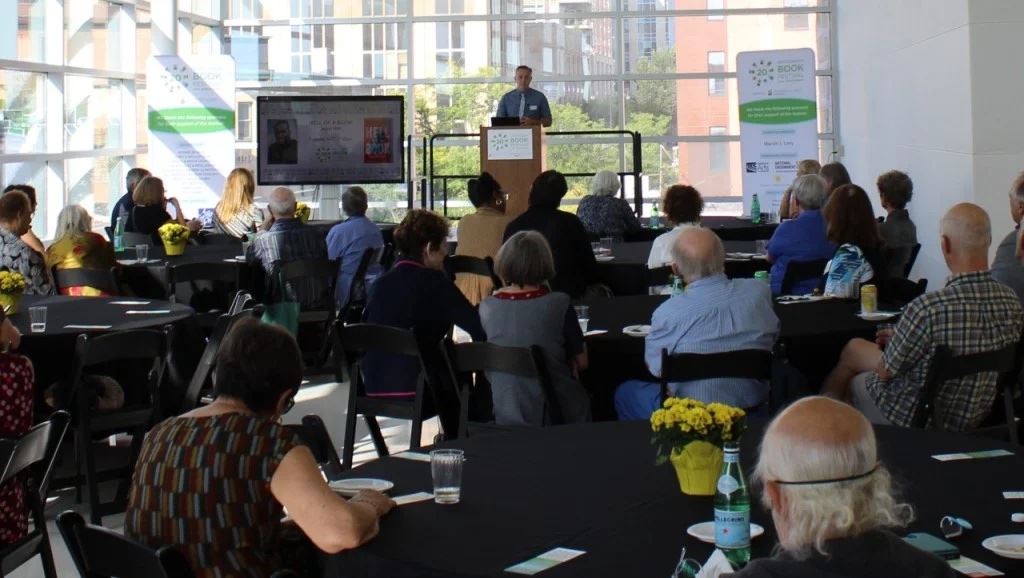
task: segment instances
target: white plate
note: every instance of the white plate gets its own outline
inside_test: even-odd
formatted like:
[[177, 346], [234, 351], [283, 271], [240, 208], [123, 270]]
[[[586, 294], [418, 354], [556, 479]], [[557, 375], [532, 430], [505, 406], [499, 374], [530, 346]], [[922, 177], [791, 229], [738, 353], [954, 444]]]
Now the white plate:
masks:
[[985, 539], [982, 543], [983, 547], [1001, 556], [1016, 559], [1024, 559], [1024, 534], [1012, 534], [995, 536]]
[[856, 315], [860, 318], [867, 321], [881, 321], [891, 319], [900, 314], [897, 312], [893, 312], [877, 311], [872, 313], [868, 313], [858, 312]]
[[612, 255], [595, 255], [595, 258], [597, 262], [608, 262], [614, 260], [615, 257]]
[[[687, 530], [688, 534], [704, 542], [713, 544], [715, 543], [714, 526], [714, 521], [709, 521], [692, 525]], [[751, 539], [761, 536], [764, 532], [764, 528], [756, 523], [750, 523], [750, 533]]]
[[375, 490], [379, 492], [385, 492], [394, 487], [393, 483], [387, 480], [370, 478], [352, 478], [329, 482], [329, 485], [332, 490], [344, 496], [353, 496], [363, 490]]
[[622, 331], [624, 334], [636, 337], [643, 337], [649, 334], [651, 327], [650, 325], [631, 325], [623, 328]]

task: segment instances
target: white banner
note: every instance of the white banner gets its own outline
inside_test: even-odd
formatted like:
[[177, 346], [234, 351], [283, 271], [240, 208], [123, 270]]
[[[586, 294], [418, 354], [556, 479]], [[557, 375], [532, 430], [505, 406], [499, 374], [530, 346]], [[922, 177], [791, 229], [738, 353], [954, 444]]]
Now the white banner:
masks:
[[818, 158], [817, 115], [815, 80], [815, 57], [812, 49], [802, 49], [742, 52], [737, 55], [737, 65], [741, 153], [743, 173], [743, 214], [748, 215], [753, 194], [757, 193], [762, 213], [777, 211], [782, 194], [795, 177], [799, 160]]
[[488, 131], [487, 145], [487, 158], [491, 160], [529, 160], [534, 158], [532, 129], [526, 128], [493, 128]]
[[186, 217], [198, 217], [199, 208], [213, 208], [221, 196], [226, 176], [235, 167], [235, 114], [234, 110], [235, 82], [235, 64], [229, 55], [195, 57], [159, 56], [150, 58], [147, 64], [147, 83], [149, 151], [149, 171], [163, 180], [168, 196], [178, 197]]

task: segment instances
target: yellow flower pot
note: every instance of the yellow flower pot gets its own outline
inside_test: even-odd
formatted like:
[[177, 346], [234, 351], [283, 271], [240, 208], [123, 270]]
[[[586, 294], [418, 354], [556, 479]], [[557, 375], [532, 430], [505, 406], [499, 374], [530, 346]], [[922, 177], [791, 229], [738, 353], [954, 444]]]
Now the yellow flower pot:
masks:
[[682, 492], [689, 495], [711, 496], [715, 494], [718, 476], [720, 475], [723, 462], [723, 452], [721, 448], [704, 441], [692, 441], [682, 448], [673, 449], [670, 458], [676, 472]]
[[166, 256], [178, 256], [183, 254], [187, 243], [187, 238], [175, 243], [163, 242]]
[[2, 306], [4, 313], [9, 316], [18, 312], [19, 305], [22, 293], [12, 294], [1, 293], [0, 296], [0, 306]]

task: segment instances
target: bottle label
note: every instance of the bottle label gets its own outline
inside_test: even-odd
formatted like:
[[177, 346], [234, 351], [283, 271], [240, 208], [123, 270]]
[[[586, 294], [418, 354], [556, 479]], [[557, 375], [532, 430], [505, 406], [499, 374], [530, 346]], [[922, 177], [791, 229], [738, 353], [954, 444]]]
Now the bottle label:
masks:
[[720, 477], [717, 483], [717, 491], [727, 496], [728, 496], [739, 488], [739, 483], [733, 476], [726, 474]]
[[750, 546], [750, 509], [739, 511], [722, 510], [717, 508], [714, 510], [715, 532], [715, 545], [722, 548], [741, 548]]

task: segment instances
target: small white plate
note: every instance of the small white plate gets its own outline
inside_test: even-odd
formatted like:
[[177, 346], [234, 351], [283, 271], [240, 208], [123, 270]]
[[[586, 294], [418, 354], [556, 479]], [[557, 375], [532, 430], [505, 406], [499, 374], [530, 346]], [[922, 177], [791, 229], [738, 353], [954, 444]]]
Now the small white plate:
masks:
[[595, 258], [597, 262], [608, 262], [614, 260], [615, 257], [612, 255], [595, 255]]
[[380, 492], [385, 492], [394, 487], [393, 483], [387, 480], [370, 478], [352, 478], [350, 479], [336, 480], [329, 483], [330, 488], [334, 491], [344, 496], [353, 496], [363, 490], [374, 490]]
[[1024, 534], [1012, 534], [995, 536], [986, 539], [982, 542], [982, 546], [991, 551], [1001, 556], [1014, 559], [1024, 559]]
[[649, 334], [651, 329], [651, 325], [631, 325], [623, 328], [622, 331], [624, 334], [636, 337], [643, 337]]
[[[709, 521], [692, 525], [687, 530], [688, 534], [704, 542], [714, 544], [715, 542], [715, 525], [713, 521]], [[750, 533], [751, 539], [761, 536], [764, 532], [764, 528], [756, 523], [750, 523]]]
[[900, 314], [897, 312], [875, 311], [877, 312], [869, 313], [858, 312], [856, 315], [860, 318], [867, 321], [881, 321], [891, 319]]

